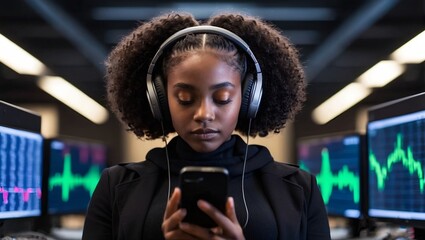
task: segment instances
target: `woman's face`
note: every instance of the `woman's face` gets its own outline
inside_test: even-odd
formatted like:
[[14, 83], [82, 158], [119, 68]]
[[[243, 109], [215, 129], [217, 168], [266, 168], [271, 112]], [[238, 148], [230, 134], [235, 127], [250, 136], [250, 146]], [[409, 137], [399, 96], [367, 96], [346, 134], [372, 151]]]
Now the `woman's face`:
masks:
[[230, 138], [236, 126], [241, 103], [241, 86], [240, 73], [225, 62], [210, 53], [200, 52], [191, 55], [169, 71], [167, 84], [169, 105], [173, 125], [177, 133], [197, 152], [209, 152], [213, 151]]

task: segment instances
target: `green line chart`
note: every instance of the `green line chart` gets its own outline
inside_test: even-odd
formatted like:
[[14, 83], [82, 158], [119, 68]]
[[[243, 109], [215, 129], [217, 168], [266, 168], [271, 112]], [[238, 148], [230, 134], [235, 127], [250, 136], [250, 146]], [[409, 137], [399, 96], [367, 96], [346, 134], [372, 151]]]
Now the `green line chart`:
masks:
[[372, 149], [370, 149], [369, 154], [369, 163], [370, 169], [376, 176], [377, 186], [380, 191], [385, 191], [385, 183], [391, 174], [394, 164], [401, 164], [411, 176], [415, 176], [417, 179], [420, 192], [424, 194], [425, 183], [424, 172], [423, 167], [421, 161], [415, 159], [412, 148], [409, 146], [403, 149], [403, 136], [400, 132], [397, 135], [394, 149], [390, 152], [385, 160], [381, 163], [379, 162]]
[[359, 217], [361, 213], [361, 178], [360, 174], [362, 141], [358, 135], [336, 135], [338, 136], [311, 138], [298, 142], [298, 156], [300, 168], [314, 175], [316, 178], [318, 186], [327, 209], [328, 214], [332, 215], [352, 217]]
[[322, 162], [321, 169], [320, 173], [316, 175], [317, 181], [321, 191], [325, 204], [328, 203], [333, 191], [333, 188], [336, 187], [340, 190], [346, 187], [352, 194], [352, 198], [355, 203], [359, 203], [360, 199], [360, 182], [358, 174], [351, 171], [349, 169], [345, 164], [338, 172], [334, 174], [331, 169], [331, 165], [330, 161], [329, 152], [325, 147], [322, 151]]
[[70, 192], [74, 189], [78, 187], [82, 187], [89, 192], [90, 196], [91, 196], [97, 184], [100, 177], [100, 173], [101, 169], [95, 165], [91, 166], [88, 171], [85, 175], [76, 174], [72, 172], [72, 163], [71, 154], [67, 153], [64, 157], [64, 162], [63, 169], [62, 173], [56, 173], [49, 178], [49, 191], [53, 191], [53, 188], [57, 187], [61, 188], [61, 198], [63, 202], [67, 202], [69, 199]]

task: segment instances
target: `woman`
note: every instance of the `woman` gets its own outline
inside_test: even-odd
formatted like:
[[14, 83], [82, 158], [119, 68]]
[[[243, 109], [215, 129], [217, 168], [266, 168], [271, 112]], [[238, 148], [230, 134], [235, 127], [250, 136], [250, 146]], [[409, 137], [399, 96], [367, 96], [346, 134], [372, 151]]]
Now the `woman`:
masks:
[[[108, 99], [112, 109], [123, 123], [140, 138], [149, 139], [162, 138], [166, 144], [165, 148], [153, 148], [142, 162], [115, 166], [104, 171], [92, 198], [86, 217], [83, 239], [316, 239], [330, 239], [329, 228], [325, 207], [314, 177], [296, 167], [274, 161], [267, 148], [259, 145], [247, 145], [234, 131], [243, 135], [264, 137], [270, 132], [278, 132], [300, 109], [305, 99], [305, 84], [303, 70], [296, 50], [284, 36], [273, 26], [256, 18], [238, 14], [221, 14], [210, 18], [207, 22], [202, 24], [189, 14], [172, 13], [159, 16], [141, 25], [119, 43], [110, 55], [107, 64], [107, 81]], [[181, 192], [178, 186], [179, 171], [186, 166], [216, 166], [226, 168], [229, 172], [229, 196], [224, 214], [204, 200], [198, 201], [198, 207], [215, 221], [218, 227], [208, 228], [183, 222], [187, 210], [179, 207]], [[167, 143], [167, 138], [170, 133], [178, 134]]]

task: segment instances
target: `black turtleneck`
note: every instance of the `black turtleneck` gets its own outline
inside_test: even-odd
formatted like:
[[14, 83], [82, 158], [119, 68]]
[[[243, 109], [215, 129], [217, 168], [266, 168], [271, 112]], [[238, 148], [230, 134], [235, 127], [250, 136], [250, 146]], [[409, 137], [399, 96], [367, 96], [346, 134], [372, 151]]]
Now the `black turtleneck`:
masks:
[[[214, 151], [209, 153], [200, 153], [196, 152], [185, 142], [180, 137], [176, 137], [171, 140], [167, 147], [170, 160], [171, 184], [171, 190], [178, 185], [178, 175], [181, 169], [185, 166], [216, 166], [228, 168], [229, 174], [229, 195], [233, 197], [235, 201], [236, 212], [241, 226], [244, 225], [246, 218], [245, 206], [243, 201], [241, 184], [246, 144], [239, 136], [235, 135], [231, 137], [231, 139]], [[256, 145], [249, 145], [246, 162], [245, 177], [245, 195], [249, 213], [249, 220], [244, 232], [246, 239], [277, 239], [277, 229], [275, 216], [267, 199], [264, 193], [263, 186], [259, 176], [259, 170], [264, 166], [274, 160], [269, 152], [265, 147]], [[167, 168], [167, 164], [165, 148], [156, 148], [147, 153], [146, 160], [152, 162], [163, 170], [162, 178], [153, 197], [152, 202], [147, 215], [147, 220], [143, 232], [143, 239], [161, 239], [156, 236], [162, 236], [161, 226], [166, 203], [168, 187]]]

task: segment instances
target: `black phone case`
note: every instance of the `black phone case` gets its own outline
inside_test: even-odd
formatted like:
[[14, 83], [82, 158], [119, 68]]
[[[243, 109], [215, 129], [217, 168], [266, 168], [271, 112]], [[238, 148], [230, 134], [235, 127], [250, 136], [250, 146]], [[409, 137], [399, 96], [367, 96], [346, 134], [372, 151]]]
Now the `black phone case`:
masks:
[[208, 228], [215, 227], [216, 223], [197, 206], [197, 201], [201, 199], [205, 200], [213, 205], [222, 212], [225, 213], [225, 206], [227, 198], [227, 191], [228, 174], [226, 169], [215, 167], [187, 167], [182, 169], [180, 176], [180, 187], [182, 192], [181, 207], [187, 209], [187, 215], [183, 221], [191, 223]]

